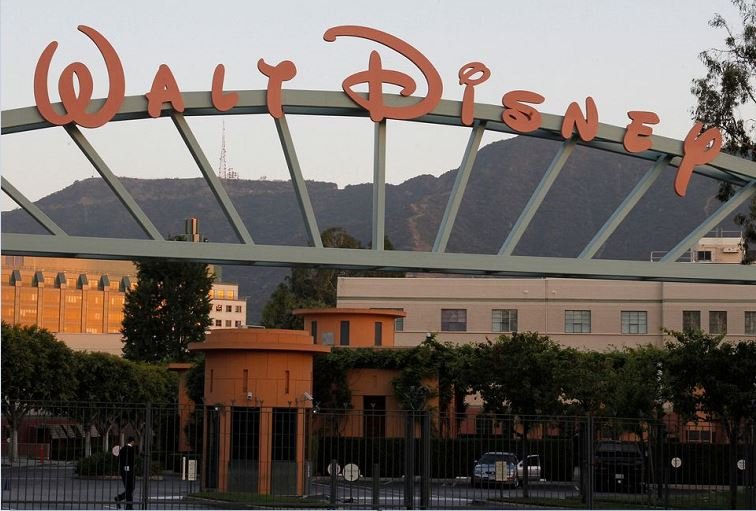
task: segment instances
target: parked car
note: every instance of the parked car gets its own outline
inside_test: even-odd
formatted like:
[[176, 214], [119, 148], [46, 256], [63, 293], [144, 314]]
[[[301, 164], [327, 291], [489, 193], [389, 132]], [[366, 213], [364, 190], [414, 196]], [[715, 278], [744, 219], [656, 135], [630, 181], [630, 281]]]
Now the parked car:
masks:
[[[497, 483], [506, 484], [516, 487], [519, 485], [519, 481], [516, 468], [518, 464], [517, 456], [510, 452], [486, 452], [480, 456], [479, 460], [475, 460], [471, 477], [471, 486], [493, 485]], [[499, 469], [497, 475], [497, 464]]]
[[[479, 486], [485, 484], [492, 485], [496, 483], [506, 484], [515, 487], [520, 486], [525, 475], [524, 460], [519, 462], [515, 454], [508, 452], [487, 452], [481, 455], [480, 459], [475, 461], [471, 478], [471, 486]], [[528, 480], [540, 480], [542, 471], [540, 455], [528, 455]], [[499, 462], [499, 474], [495, 471]]]
[[[542, 468], [539, 454], [535, 454], [527, 456], [528, 466], [528, 481], [539, 481], [542, 477]], [[517, 465], [517, 477], [520, 483], [524, 478], [524, 460], [520, 460]]]
[[594, 487], [596, 491], [620, 491], [640, 492], [642, 488], [644, 459], [643, 453], [637, 443], [616, 441], [598, 441], [594, 449]]

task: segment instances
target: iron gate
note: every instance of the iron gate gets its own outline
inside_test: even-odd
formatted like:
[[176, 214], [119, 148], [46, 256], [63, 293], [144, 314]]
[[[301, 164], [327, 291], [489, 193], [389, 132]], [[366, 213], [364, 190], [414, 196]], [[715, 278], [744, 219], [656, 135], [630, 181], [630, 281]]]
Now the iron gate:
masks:
[[[719, 424], [573, 416], [447, 415], [425, 411], [389, 412], [382, 410], [331, 410], [208, 405], [199, 408], [164, 405], [108, 403], [37, 403], [18, 428], [18, 456], [11, 460], [9, 441], [3, 444], [2, 507], [45, 509], [115, 509], [114, 496], [124, 490], [113, 449], [129, 436], [136, 436], [138, 449], [134, 509], [183, 509], [274, 506], [317, 508], [404, 508], [408, 509], [503, 508], [522, 505], [591, 508], [726, 508], [754, 509], [754, 446], [753, 423], [746, 424], [741, 440], [732, 447]], [[8, 424], [4, 422], [6, 438], [12, 437]]]

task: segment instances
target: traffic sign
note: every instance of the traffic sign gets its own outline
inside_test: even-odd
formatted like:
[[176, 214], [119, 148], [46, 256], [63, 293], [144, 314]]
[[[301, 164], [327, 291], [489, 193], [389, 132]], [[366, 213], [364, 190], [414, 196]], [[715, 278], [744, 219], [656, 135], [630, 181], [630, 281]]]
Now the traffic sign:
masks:
[[358, 465], [350, 463], [344, 466], [343, 472], [343, 476], [346, 481], [352, 482], [358, 480], [360, 476], [360, 471]]

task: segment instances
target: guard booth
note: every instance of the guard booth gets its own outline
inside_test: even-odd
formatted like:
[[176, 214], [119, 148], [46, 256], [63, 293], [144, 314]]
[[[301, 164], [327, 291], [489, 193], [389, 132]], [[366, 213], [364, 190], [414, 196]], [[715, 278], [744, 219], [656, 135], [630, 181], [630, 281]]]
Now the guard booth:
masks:
[[313, 356], [330, 351], [330, 347], [314, 344], [312, 337], [305, 331], [262, 329], [223, 329], [210, 332], [205, 342], [190, 344], [190, 350], [205, 353], [203, 468], [203, 488], [224, 491], [240, 491], [265, 495], [304, 494], [306, 422], [312, 410]]

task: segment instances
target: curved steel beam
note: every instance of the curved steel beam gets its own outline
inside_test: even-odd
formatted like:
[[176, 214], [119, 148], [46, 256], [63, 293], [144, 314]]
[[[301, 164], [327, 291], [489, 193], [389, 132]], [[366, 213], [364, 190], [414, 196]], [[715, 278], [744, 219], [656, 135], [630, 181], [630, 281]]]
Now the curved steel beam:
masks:
[[[368, 112], [356, 104], [342, 91], [283, 90], [282, 103], [285, 112], [292, 114], [368, 117]], [[599, 123], [598, 134], [593, 141], [580, 144], [635, 157], [656, 160], [661, 154], [672, 155], [671, 167], [680, 164], [674, 158], [683, 156], [683, 141], [657, 135], [651, 135], [652, 149], [644, 153], [629, 153], [621, 146], [626, 128]], [[236, 91], [240, 96], [237, 105], [227, 112], [220, 112], [212, 106], [210, 92], [182, 92], [185, 105], [184, 116], [256, 114], [268, 114], [265, 90]], [[474, 119], [487, 122], [487, 130], [526, 136], [564, 140], [561, 136], [562, 116], [542, 113], [542, 127], [533, 133], [521, 134], [512, 130], [501, 121], [502, 106], [477, 103], [474, 108]], [[710, 164], [697, 169], [697, 173], [707, 170], [711, 177], [729, 181], [733, 179], [740, 185], [756, 178], [756, 162], [721, 153]], [[48, 128], [54, 126], [41, 117], [35, 106], [3, 111], [0, 121], [0, 133], [5, 134]], [[429, 114], [409, 122], [427, 122], [458, 126], [463, 126], [460, 119], [461, 101], [441, 100], [436, 108]], [[147, 98], [141, 95], [127, 97], [112, 121], [119, 121], [150, 118], [147, 108]], [[418, 98], [384, 93], [384, 102], [390, 106], [406, 106], [417, 102]], [[105, 100], [100, 99], [91, 101], [90, 109], [100, 108]], [[166, 104], [161, 112], [161, 116], [170, 116], [173, 110]], [[54, 108], [63, 108], [58, 102]]]
[[[678, 280], [683, 281], [756, 282], [754, 268], [738, 265], [693, 265], [675, 262], [669, 256], [661, 263], [620, 260], [597, 260], [592, 257], [665, 166], [679, 166], [683, 153], [683, 142], [653, 135], [651, 150], [640, 153], [628, 153], [622, 145], [626, 127], [600, 124], [596, 138], [590, 142], [566, 141], [561, 136], [562, 117], [543, 113], [541, 128], [525, 135], [562, 142], [563, 149], [558, 153], [498, 254], [448, 254], [445, 249], [483, 130], [520, 135], [501, 121], [502, 106], [476, 104], [474, 110], [476, 122], [432, 252], [380, 251], [385, 221], [385, 124], [376, 125], [374, 166], [373, 250], [326, 249], [321, 246], [316, 223], [284, 118], [278, 120], [277, 125], [294, 183], [301, 187], [299, 197], [312, 246], [257, 246], [219, 184], [216, 193], [243, 244], [212, 243], [190, 244], [156, 240], [115, 239], [66, 236], [54, 229], [47, 229], [55, 235], [3, 234], [2, 252], [13, 254], [115, 259], [141, 259], [160, 258], [264, 266], [284, 266], [303, 265], [331, 267], [505, 275], [572, 276], [593, 278]], [[655, 168], [642, 180], [577, 259], [511, 256], [514, 248], [576, 143], [593, 148], [657, 162]], [[185, 111], [180, 116], [166, 105], [160, 115], [173, 118], [184, 138], [206, 178], [215, 178], [188, 126], [183, 130], [184, 116], [268, 114], [266, 90], [256, 91], [240, 91], [238, 104], [230, 111], [220, 112], [214, 108], [208, 92], [184, 92]], [[283, 112], [290, 114], [366, 117], [368, 113], [342, 92], [288, 90], [282, 93]], [[745, 200], [756, 188], [756, 163], [721, 153], [711, 164], [697, 168], [696, 173], [743, 187], [736, 197]], [[1, 123], [3, 135], [52, 127], [34, 107], [3, 111]], [[461, 127], [461, 102], [442, 100], [432, 112], [412, 121]], [[146, 97], [132, 96], [125, 99], [114, 121], [149, 118]], [[737, 201], [730, 201], [677, 245], [676, 250], [687, 247], [710, 225], [730, 213]], [[415, 102], [418, 98], [384, 95], [384, 102], [390, 106], [406, 106]], [[95, 100], [89, 108], [98, 108], [104, 100]]]

